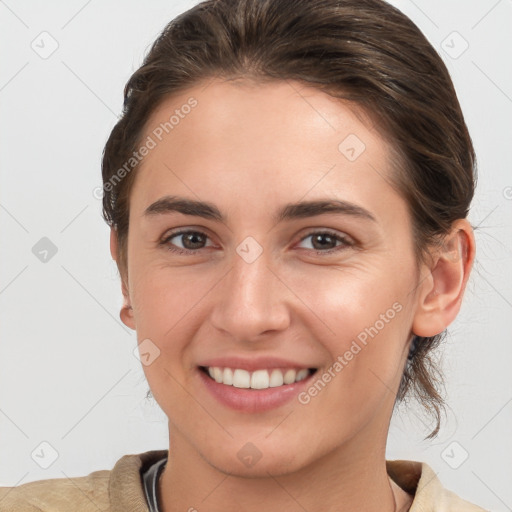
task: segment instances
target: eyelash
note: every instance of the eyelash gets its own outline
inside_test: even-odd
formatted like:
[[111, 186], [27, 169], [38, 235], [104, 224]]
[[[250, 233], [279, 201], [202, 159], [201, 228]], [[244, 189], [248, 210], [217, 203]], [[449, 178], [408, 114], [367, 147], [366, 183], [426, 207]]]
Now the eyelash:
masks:
[[[304, 236], [300, 241], [301, 242], [310, 237], [317, 235], [327, 235], [342, 243], [341, 245], [331, 249], [326, 250], [308, 249], [304, 249], [307, 251], [312, 251], [317, 254], [322, 256], [334, 253], [349, 247], [352, 247], [356, 244], [350, 238], [328, 230], [316, 230], [318, 231], [313, 231]], [[194, 255], [203, 248], [192, 250], [182, 249], [169, 245], [170, 240], [178, 236], [188, 234], [196, 234], [205, 235], [208, 239], [208, 235], [200, 231], [192, 230], [181, 230], [170, 234], [159, 242], [159, 245], [164, 246], [167, 250], [180, 255]]]

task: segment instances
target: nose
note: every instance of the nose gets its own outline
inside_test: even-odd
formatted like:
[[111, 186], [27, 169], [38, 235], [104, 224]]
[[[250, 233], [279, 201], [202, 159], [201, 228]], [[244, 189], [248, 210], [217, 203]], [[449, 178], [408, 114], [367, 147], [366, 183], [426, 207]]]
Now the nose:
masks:
[[211, 316], [211, 321], [214, 327], [237, 341], [248, 342], [261, 340], [262, 335], [285, 330], [290, 324], [290, 314], [288, 301], [293, 295], [280, 278], [277, 271], [272, 268], [272, 264], [264, 251], [256, 260], [251, 262], [235, 253], [232, 266], [220, 283]]

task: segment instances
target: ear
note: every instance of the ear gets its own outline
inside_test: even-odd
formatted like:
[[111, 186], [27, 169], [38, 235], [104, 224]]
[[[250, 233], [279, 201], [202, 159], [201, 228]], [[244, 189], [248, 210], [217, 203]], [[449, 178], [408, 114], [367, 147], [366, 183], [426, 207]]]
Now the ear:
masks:
[[118, 255], [118, 243], [117, 232], [115, 228], [111, 226], [110, 235], [110, 251], [112, 259], [116, 261], [117, 263]]
[[475, 243], [473, 230], [466, 218], [455, 221], [450, 232], [445, 237], [441, 247], [434, 249], [431, 265], [424, 267], [419, 288], [417, 307], [412, 327], [413, 334], [422, 337], [430, 337], [443, 332], [446, 328], [456, 317], [460, 309], [463, 296], [475, 256]]
[[[120, 320], [131, 329], [135, 330], [136, 326], [134, 318], [133, 311], [130, 300], [128, 287], [123, 276], [120, 271], [121, 281], [121, 287], [124, 300], [123, 306], [120, 312]], [[118, 265], [118, 269], [120, 272], [118, 261], [118, 238], [116, 229], [112, 227], [110, 234], [110, 249], [111, 255]]]

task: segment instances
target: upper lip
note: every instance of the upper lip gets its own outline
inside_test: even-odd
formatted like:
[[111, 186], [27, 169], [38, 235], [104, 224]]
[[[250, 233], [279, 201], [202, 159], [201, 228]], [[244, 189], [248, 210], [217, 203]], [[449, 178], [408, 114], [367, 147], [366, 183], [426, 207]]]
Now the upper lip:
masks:
[[209, 359], [199, 363], [199, 367], [214, 367], [238, 369], [243, 369], [247, 371], [254, 371], [264, 369], [282, 368], [287, 369], [315, 368], [313, 365], [274, 357], [254, 357], [250, 359], [234, 356], [230, 357], [222, 357]]

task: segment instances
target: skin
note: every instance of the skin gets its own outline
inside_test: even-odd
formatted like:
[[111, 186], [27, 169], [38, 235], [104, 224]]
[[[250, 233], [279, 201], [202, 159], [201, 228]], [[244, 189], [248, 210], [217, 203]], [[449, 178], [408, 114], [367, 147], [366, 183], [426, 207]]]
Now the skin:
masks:
[[[160, 355], [144, 369], [152, 393], [169, 420], [170, 457], [160, 482], [163, 512], [203, 510], [228, 512], [272, 510], [294, 511], [389, 511], [409, 509], [411, 497], [390, 481], [385, 468], [385, 451], [389, 422], [412, 335], [431, 336], [443, 331], [457, 315], [474, 256], [474, 238], [467, 220], [456, 221], [443, 246], [432, 252], [432, 258], [422, 264], [415, 259], [411, 220], [406, 202], [388, 181], [393, 169], [388, 146], [371, 121], [353, 106], [293, 81], [257, 85], [246, 80], [224, 81], [215, 78], [166, 100], [153, 114], [146, 127], [146, 135], [194, 96], [199, 103], [143, 160], [131, 192], [127, 268], [121, 271], [126, 304], [120, 315], [125, 324], [136, 331], [139, 343], [148, 338], [160, 349]], [[305, 406], [295, 399], [279, 408], [257, 414], [235, 411], [217, 402], [205, 389], [196, 372], [200, 360], [225, 355], [282, 357], [316, 367], [321, 376], [365, 328], [374, 325], [395, 302], [402, 310]], [[376, 220], [330, 213], [275, 223], [271, 216], [285, 203], [328, 198], [348, 201], [369, 211]], [[143, 210], [166, 194], [214, 203], [227, 218], [225, 223], [174, 212], [148, 217]], [[337, 147], [351, 133], [365, 143], [365, 150], [352, 162]], [[258, 259], [249, 264], [235, 250], [250, 235], [264, 249]], [[251, 468], [243, 464], [236, 454], [250, 441], [263, 456]], [[180, 235], [163, 245], [158, 244], [178, 227], [206, 234], [195, 246]], [[310, 234], [327, 229], [349, 242], [326, 237], [318, 244]], [[196, 251], [182, 256], [167, 250], [170, 245]], [[117, 239], [114, 229], [111, 235], [111, 254], [117, 261]], [[330, 254], [315, 252], [333, 248], [340, 249]]]

